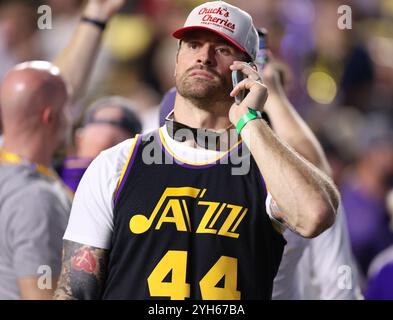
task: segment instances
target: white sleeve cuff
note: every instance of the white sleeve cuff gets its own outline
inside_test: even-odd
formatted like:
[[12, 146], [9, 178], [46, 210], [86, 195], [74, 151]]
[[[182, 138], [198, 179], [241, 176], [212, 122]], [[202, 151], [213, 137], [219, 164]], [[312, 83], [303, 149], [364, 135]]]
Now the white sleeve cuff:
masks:
[[83, 236], [72, 234], [70, 234], [66, 232], [62, 240], [66, 240], [79, 243], [84, 245], [91, 246], [96, 248], [105, 249], [107, 250], [110, 249], [110, 243], [107, 239], [89, 238]]
[[274, 216], [271, 209], [274, 202], [275, 205], [275, 202], [270, 193], [268, 191], [265, 203], [266, 211], [272, 222], [275, 229], [281, 233], [282, 233], [285, 231], [286, 227], [281, 221], [274, 217]]

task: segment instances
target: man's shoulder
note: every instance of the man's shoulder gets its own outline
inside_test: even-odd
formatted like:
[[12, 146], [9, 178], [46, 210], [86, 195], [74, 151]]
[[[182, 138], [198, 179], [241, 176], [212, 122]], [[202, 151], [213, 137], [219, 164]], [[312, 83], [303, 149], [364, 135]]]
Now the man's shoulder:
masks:
[[[68, 208], [63, 205], [52, 183], [45, 177], [38, 175], [31, 179], [25, 180], [25, 184], [20, 183], [9, 186], [5, 193], [2, 194], [1, 199], [2, 205], [1, 212], [9, 224], [9, 228], [29, 232], [41, 225], [51, 222], [52, 227], [59, 224], [63, 224], [66, 217], [68, 217]], [[56, 217], [54, 220], [52, 217]]]
[[2, 195], [5, 199], [18, 197], [25, 196], [31, 194], [53, 194], [53, 189], [52, 191], [51, 185], [47, 178], [28, 166], [17, 165], [15, 166], [0, 166], [0, 174], [1, 180], [5, 183], [2, 189], [3, 190]]
[[19, 205], [26, 206], [26, 208], [39, 207], [53, 207], [53, 205], [59, 203], [59, 198], [57, 192], [49, 178], [43, 177], [38, 177], [31, 180], [25, 185], [21, 186], [19, 190], [14, 192], [14, 194], [10, 197], [15, 205]]
[[117, 181], [128, 159], [136, 138], [130, 138], [112, 147], [101, 152], [91, 163], [85, 173], [78, 187], [77, 194], [79, 189], [84, 190], [91, 187], [104, 184], [113, 184], [110, 182]]
[[103, 151], [96, 157], [94, 161], [96, 162], [101, 161], [109, 161], [113, 164], [113, 161], [117, 161], [127, 157], [130, 151], [132, 146], [135, 141], [136, 137], [135, 137], [123, 141], [116, 145]]
[[96, 166], [98, 162], [100, 166], [105, 164], [111, 166], [121, 167], [125, 164], [131, 153], [133, 151], [137, 148], [139, 144], [148, 144], [151, 137], [156, 137], [157, 130], [153, 130], [153, 131], [139, 135], [129, 139], [125, 140], [114, 146], [101, 152], [93, 161]]

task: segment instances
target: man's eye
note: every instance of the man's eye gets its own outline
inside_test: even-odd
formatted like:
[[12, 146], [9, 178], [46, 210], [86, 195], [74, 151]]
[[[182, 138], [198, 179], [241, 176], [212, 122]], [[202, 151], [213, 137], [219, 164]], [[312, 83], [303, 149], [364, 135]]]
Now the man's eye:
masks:
[[217, 52], [224, 55], [229, 55], [231, 54], [231, 50], [227, 47], [218, 47], [217, 49], [216, 47], [216, 52]]
[[188, 46], [190, 47], [188, 48], [194, 49], [198, 48], [199, 44], [196, 42], [190, 42]]

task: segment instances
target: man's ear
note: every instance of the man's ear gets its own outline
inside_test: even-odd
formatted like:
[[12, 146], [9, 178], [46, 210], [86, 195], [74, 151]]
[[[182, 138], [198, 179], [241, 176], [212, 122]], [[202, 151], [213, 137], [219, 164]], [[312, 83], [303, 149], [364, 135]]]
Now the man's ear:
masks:
[[178, 48], [176, 55], [175, 66], [174, 73], [174, 77], [176, 77], [176, 73], [177, 69], [178, 59], [179, 50]]
[[53, 108], [50, 106], [45, 106], [42, 111], [41, 116], [42, 123], [47, 124], [48, 124], [54, 121], [54, 115]]

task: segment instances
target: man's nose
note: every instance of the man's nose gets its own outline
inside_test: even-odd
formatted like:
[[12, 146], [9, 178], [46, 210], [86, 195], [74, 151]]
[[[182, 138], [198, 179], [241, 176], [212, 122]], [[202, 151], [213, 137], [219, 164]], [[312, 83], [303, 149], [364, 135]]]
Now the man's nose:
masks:
[[208, 44], [204, 44], [206, 45], [202, 46], [199, 52], [197, 59], [198, 59], [197, 62], [203, 65], [212, 65], [214, 61], [215, 52], [213, 47], [210, 45]]

